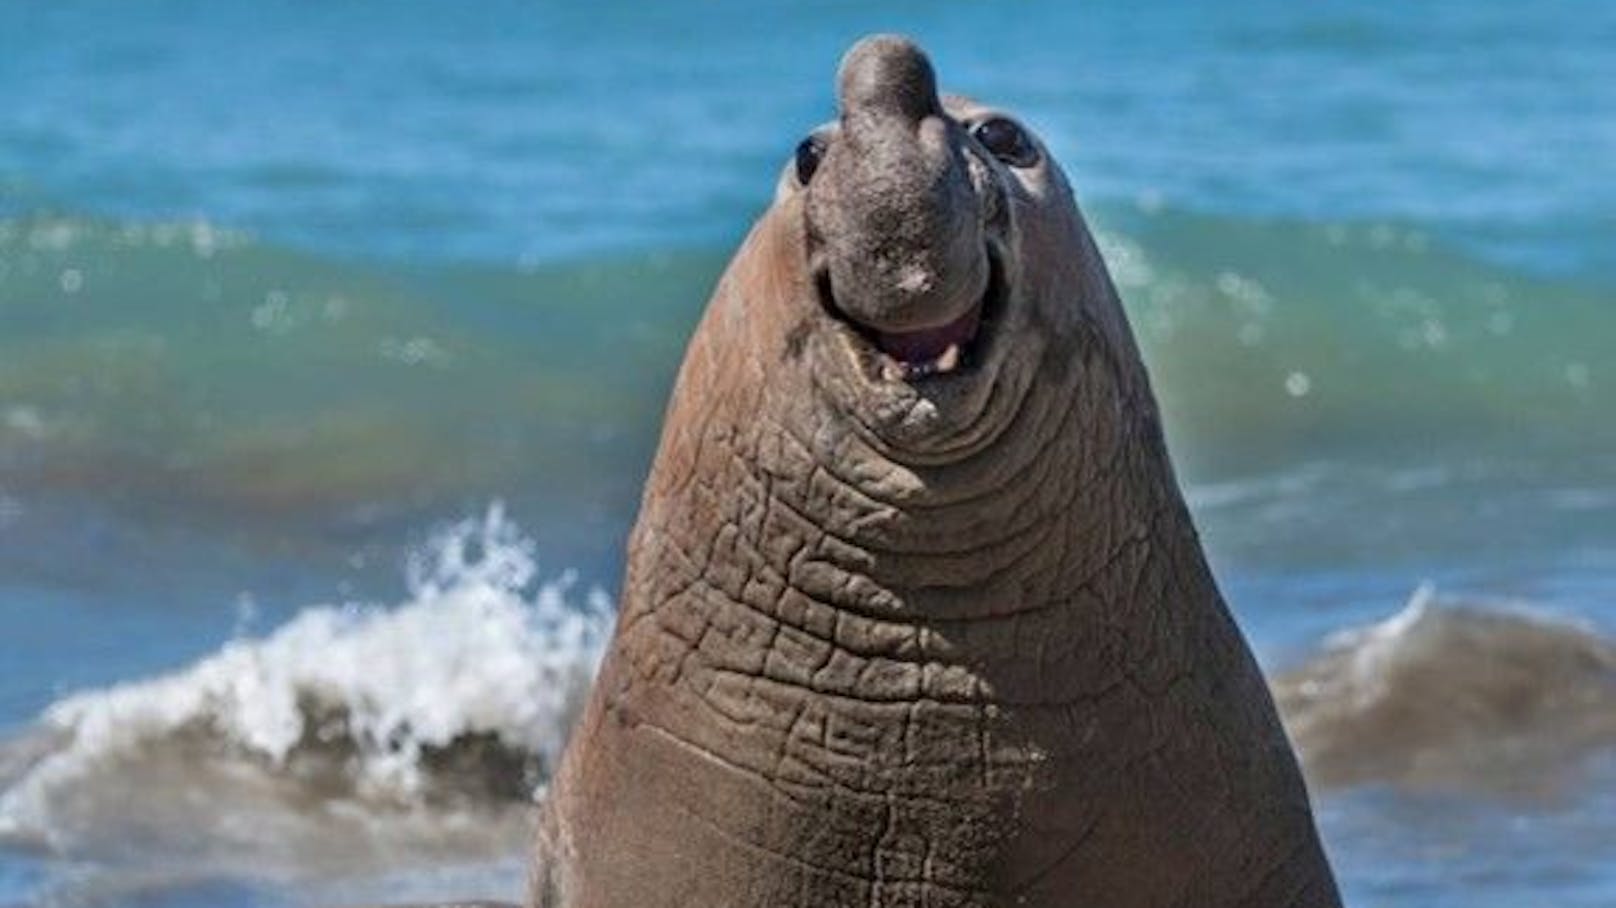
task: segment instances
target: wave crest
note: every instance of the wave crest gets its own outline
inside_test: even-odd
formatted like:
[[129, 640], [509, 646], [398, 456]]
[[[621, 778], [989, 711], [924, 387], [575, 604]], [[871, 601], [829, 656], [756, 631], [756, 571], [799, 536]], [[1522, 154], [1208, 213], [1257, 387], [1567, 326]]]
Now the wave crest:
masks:
[[1521, 609], [1440, 598], [1432, 587], [1422, 585], [1400, 612], [1377, 624], [1338, 633], [1307, 663], [1274, 679], [1276, 699], [1311, 779], [1319, 786], [1340, 786], [1376, 782], [1426, 789], [1482, 789], [1504, 795], [1552, 796], [1586, 757], [1616, 747], [1616, 643], [1591, 628]]
[[610, 625], [610, 603], [599, 589], [580, 594], [571, 575], [539, 584], [533, 547], [495, 504], [484, 517], [448, 526], [410, 560], [408, 600], [390, 609], [375, 605], [314, 606], [262, 639], [236, 639], [184, 671], [72, 696], [53, 704], [27, 738], [0, 746], [0, 839], [82, 856], [115, 857], [141, 853], [211, 855], [226, 861], [253, 854], [254, 872], [264, 874], [263, 853], [280, 854], [292, 865], [352, 865], [355, 849], [501, 854], [524, 839], [525, 806], [550, 770], [593, 672]]

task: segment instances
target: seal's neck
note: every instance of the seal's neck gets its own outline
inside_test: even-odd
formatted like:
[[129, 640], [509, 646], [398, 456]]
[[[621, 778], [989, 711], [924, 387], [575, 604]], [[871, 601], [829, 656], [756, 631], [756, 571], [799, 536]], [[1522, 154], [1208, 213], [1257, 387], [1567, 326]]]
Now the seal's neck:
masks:
[[[1161, 644], [1136, 628], [1160, 627], [1164, 615], [1216, 605], [1217, 596], [1174, 482], [1149, 401], [1136, 406], [1123, 391], [1131, 379], [1103, 355], [1077, 355], [1060, 379], [1034, 384], [1017, 422], [995, 445], [962, 462], [917, 468], [876, 453], [853, 432], [784, 422], [764, 394], [686, 404], [706, 419], [665, 440], [634, 541], [624, 605], [626, 623], [653, 615], [706, 659], [738, 672], [772, 672], [860, 698], [965, 700], [1084, 696], [1115, 683], [1120, 672], [1142, 673]], [[714, 626], [740, 630], [749, 643], [713, 637]]]

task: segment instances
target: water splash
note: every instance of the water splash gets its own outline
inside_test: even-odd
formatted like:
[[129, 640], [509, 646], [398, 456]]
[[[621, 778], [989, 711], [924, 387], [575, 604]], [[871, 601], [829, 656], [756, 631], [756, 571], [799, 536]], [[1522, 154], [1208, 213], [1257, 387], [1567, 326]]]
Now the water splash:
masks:
[[371, 864], [394, 866], [401, 856], [499, 856], [527, 841], [528, 804], [558, 755], [602, 648], [612, 611], [602, 591], [579, 591], [571, 574], [540, 583], [533, 546], [495, 503], [484, 516], [448, 526], [410, 559], [408, 599], [390, 608], [370, 603], [310, 607], [265, 637], [234, 639], [197, 664], [167, 676], [74, 695], [53, 704], [25, 737], [0, 746], [0, 841], [76, 859], [152, 868], [183, 854], [185, 872], [294, 879]]

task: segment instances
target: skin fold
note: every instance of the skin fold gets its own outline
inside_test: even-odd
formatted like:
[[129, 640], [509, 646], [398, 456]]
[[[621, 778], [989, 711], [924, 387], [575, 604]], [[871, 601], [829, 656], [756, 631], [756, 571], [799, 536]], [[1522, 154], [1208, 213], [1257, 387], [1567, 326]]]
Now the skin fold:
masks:
[[[1338, 906], [1301, 775], [1261, 675], [1212, 578], [1172, 471], [1147, 376], [1106, 269], [1059, 167], [1013, 117], [963, 98], [939, 98], [929, 61], [910, 41], [884, 36], [862, 40], [844, 58], [838, 80], [839, 114], [783, 172], [775, 198], [723, 275], [685, 356], [630, 544], [618, 625], [598, 680], [544, 805], [531, 903], [549, 908], [777, 906]], [[910, 352], [972, 320], [981, 320], [948, 373], [897, 376], [888, 347]]]

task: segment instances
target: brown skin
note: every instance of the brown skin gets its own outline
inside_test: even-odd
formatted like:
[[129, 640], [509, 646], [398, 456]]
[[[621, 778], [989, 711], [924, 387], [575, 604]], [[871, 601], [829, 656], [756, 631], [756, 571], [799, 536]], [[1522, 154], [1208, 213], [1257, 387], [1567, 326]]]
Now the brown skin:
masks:
[[[1034, 137], [1021, 167], [1005, 164], [971, 133], [996, 112], [962, 98], [939, 101], [927, 59], [907, 40], [880, 36], [855, 45], [841, 66], [839, 122], [819, 132], [826, 151], [805, 187], [788, 165], [775, 198], [722, 278], [685, 356], [632, 539], [617, 633], [544, 808], [533, 903], [568, 908], [915, 906], [1334, 906], [1340, 904], [1296, 763], [1260, 673], [1214, 584], [1172, 472], [1147, 378], [1113, 286], [1061, 172]], [[958, 371], [924, 377], [891, 377], [874, 337], [944, 325], [983, 303], [986, 317]]]

